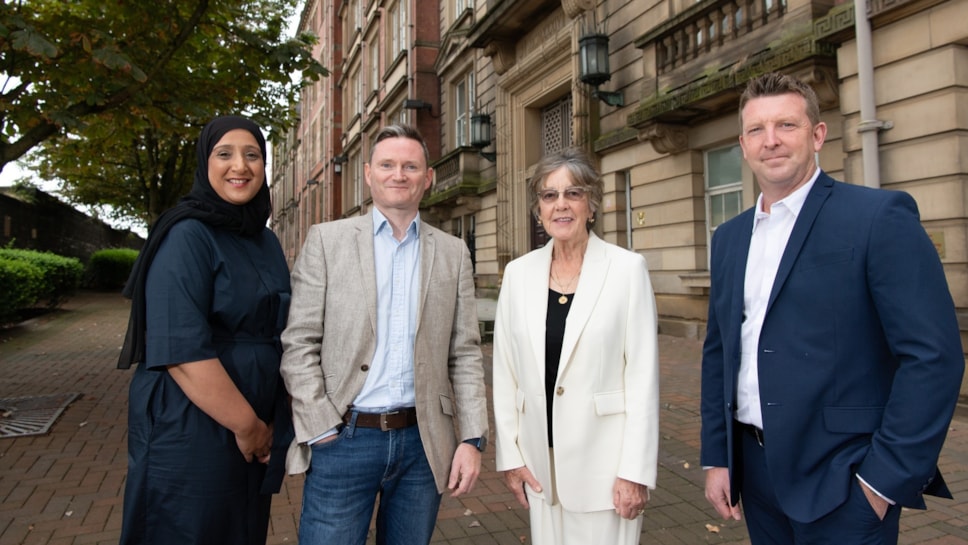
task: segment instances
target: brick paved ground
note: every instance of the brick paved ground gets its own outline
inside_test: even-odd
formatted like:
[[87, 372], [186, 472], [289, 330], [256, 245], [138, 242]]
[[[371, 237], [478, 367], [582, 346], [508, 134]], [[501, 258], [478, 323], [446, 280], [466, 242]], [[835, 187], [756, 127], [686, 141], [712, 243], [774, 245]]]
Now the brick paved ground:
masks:
[[[46, 436], [0, 438], [0, 545], [53, 545], [116, 544], [120, 530], [121, 502], [126, 466], [126, 394], [131, 373], [113, 369], [126, 325], [127, 302], [118, 295], [83, 293], [68, 303], [63, 310], [0, 333], [0, 399], [74, 392], [82, 394], [60, 417]], [[641, 542], [647, 544], [749, 543], [743, 524], [718, 522], [702, 496], [702, 471], [698, 463], [699, 418], [698, 413], [699, 342], [661, 335], [662, 396], [660, 464], [658, 486], [648, 507]], [[494, 469], [493, 449], [484, 458], [485, 470], [473, 494], [459, 501], [444, 497], [433, 543], [454, 545], [519, 544], [528, 542], [527, 513], [516, 506]], [[904, 511], [901, 544], [968, 545], [968, 415], [961, 411], [952, 425], [940, 464], [957, 500], [928, 500], [928, 511]], [[301, 477], [287, 477], [282, 493], [274, 499], [269, 544], [296, 544], [296, 529], [301, 499]]]

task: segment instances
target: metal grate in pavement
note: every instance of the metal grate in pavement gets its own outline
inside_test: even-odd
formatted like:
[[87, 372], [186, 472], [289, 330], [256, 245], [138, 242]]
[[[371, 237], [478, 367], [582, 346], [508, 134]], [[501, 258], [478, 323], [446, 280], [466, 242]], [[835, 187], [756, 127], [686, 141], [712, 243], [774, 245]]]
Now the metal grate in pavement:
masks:
[[23, 397], [15, 398], [0, 398], [0, 438], [45, 434], [70, 403], [81, 395], [78, 393], [59, 394]]

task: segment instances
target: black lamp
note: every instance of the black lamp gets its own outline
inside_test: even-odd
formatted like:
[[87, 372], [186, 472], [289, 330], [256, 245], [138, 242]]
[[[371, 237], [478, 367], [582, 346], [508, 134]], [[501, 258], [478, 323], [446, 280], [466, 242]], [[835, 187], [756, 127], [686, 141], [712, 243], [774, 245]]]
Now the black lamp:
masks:
[[496, 162], [496, 152], [484, 152], [483, 149], [491, 145], [491, 119], [489, 114], [483, 113], [479, 113], [471, 116], [471, 134], [470, 141], [471, 145], [479, 150], [479, 155], [484, 158], [492, 162]]
[[342, 164], [346, 163], [347, 159], [346, 155], [337, 155], [333, 157], [334, 169], [334, 173], [341, 173], [342, 168]]
[[597, 87], [610, 80], [609, 52], [608, 48], [609, 40], [608, 35], [597, 33], [584, 36], [579, 39], [580, 54], [579, 63], [580, 80], [584, 83], [595, 87], [593, 95], [597, 97], [610, 106], [624, 106], [624, 96], [619, 92], [600, 91]]

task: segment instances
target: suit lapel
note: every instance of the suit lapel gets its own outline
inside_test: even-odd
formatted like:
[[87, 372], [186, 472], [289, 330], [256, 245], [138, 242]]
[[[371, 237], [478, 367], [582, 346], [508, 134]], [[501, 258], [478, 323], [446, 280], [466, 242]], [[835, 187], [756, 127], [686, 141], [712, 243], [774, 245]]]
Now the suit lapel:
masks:
[[531, 330], [527, 332], [531, 343], [531, 347], [539, 376], [544, 380], [546, 345], [545, 341], [549, 286], [548, 281], [550, 271], [553, 243], [551, 242], [542, 247], [536, 254], [535, 274], [527, 276], [525, 280], [526, 287], [524, 291], [526, 300], [521, 302], [520, 306], [526, 314], [525, 322]]
[[736, 319], [731, 319], [726, 323], [730, 324], [729, 338], [740, 340], [741, 334], [741, 328], [745, 306], [745, 278], [752, 233], [752, 225], [755, 209], [746, 219], [740, 220], [739, 229], [739, 235], [736, 241], [736, 247], [729, 252], [733, 268], [731, 276], [732, 283], [730, 308], [738, 315]]
[[831, 193], [834, 181], [822, 171], [810, 191], [798, 215], [789, 239], [782, 255], [770, 295], [766, 310], [768, 314], [777, 296], [788, 277], [810, 231], [825, 201]]
[[436, 257], [436, 240], [431, 229], [422, 220], [420, 223], [420, 247], [419, 251], [420, 259], [420, 291], [418, 295], [417, 322], [418, 330], [422, 321], [423, 312], [430, 288], [430, 282], [433, 277], [433, 269]]
[[356, 241], [359, 269], [357, 273], [361, 283], [362, 292], [373, 332], [377, 332], [377, 286], [375, 268], [373, 220], [372, 213], [362, 217], [363, 219], [357, 223]]
[[559, 371], [559, 377], [563, 376], [583, 330], [589, 319], [604, 286], [609, 264], [605, 251], [604, 243], [593, 233], [591, 233], [584, 256], [581, 273], [574, 298], [566, 320]]

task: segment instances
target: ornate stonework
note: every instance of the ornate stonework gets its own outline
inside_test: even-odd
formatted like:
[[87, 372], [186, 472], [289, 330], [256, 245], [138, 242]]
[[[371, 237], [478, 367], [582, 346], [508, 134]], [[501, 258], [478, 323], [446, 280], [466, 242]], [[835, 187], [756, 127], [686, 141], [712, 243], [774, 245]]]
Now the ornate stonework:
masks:
[[573, 19], [581, 15], [585, 11], [593, 10], [595, 6], [594, 0], [562, 0], [562, 8], [567, 16]]
[[487, 45], [483, 50], [483, 54], [491, 58], [495, 72], [499, 75], [506, 73], [516, 63], [514, 44], [494, 41]]
[[830, 108], [839, 104], [839, 86], [836, 68], [831, 66], [817, 65], [813, 65], [793, 73], [797, 78], [811, 86], [817, 95], [820, 105], [822, 109]]
[[639, 130], [638, 135], [638, 140], [642, 142], [649, 142], [658, 153], [669, 154], [674, 154], [683, 152], [688, 150], [688, 131], [686, 127], [672, 124], [654, 122], [646, 125]]

